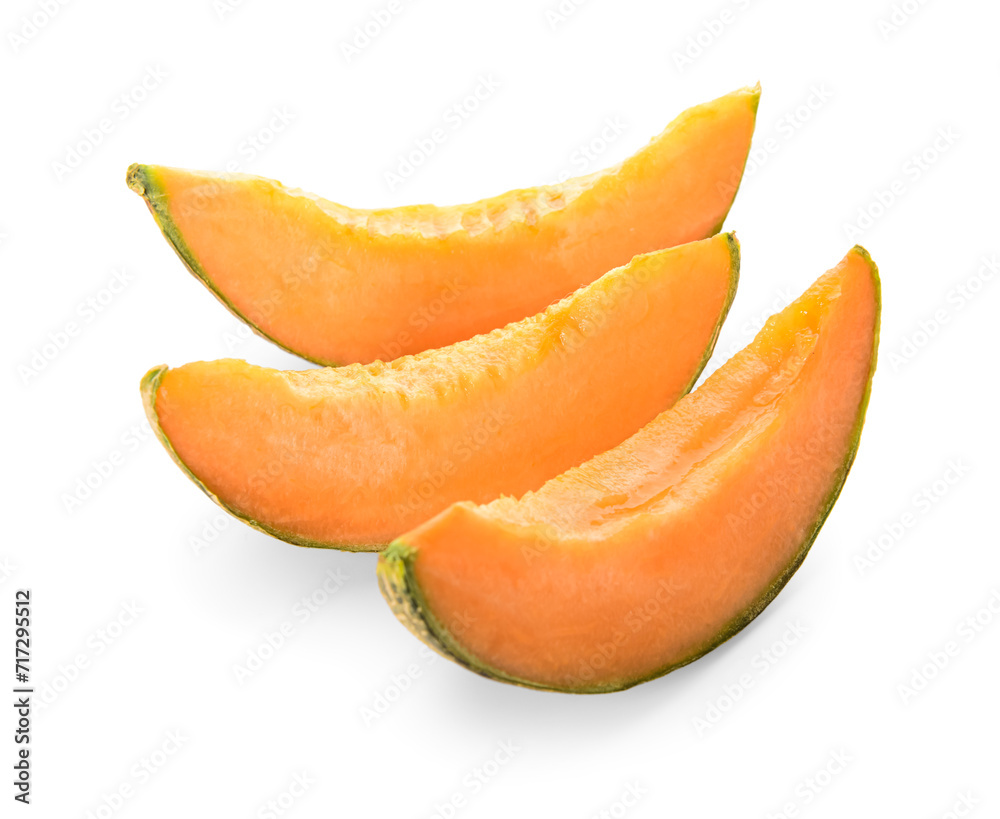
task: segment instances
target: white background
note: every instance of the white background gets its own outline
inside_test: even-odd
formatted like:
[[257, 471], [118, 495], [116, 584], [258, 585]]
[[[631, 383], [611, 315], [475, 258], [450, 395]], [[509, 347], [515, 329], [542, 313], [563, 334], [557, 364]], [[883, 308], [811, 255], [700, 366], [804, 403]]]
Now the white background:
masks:
[[[5, 536], [1, 545], [4, 654], [12, 653], [14, 590], [34, 590], [34, 788], [31, 808], [11, 804], [11, 786], [3, 785], [3, 816], [260, 817], [305, 772], [309, 786], [283, 815], [428, 817], [456, 794], [466, 799], [458, 817], [741, 816], [795, 815], [944, 817], [964, 797], [976, 817], [1000, 816], [1000, 614], [967, 640], [958, 629], [1000, 590], [995, 510], [997, 442], [996, 332], [1000, 285], [982, 261], [997, 258], [998, 6], [985, 0], [906, 2], [892, 25], [889, 0], [807, 3], [779, 0], [667, 3], [590, 0], [556, 18], [557, 3], [403, 0], [388, 26], [348, 60], [342, 45], [386, 2], [81, 2], [10, 0], [0, 16], [4, 122], [0, 222], [4, 298]], [[537, 692], [494, 683], [427, 654], [391, 616], [374, 583], [375, 556], [297, 549], [229, 521], [179, 472], [142, 424], [138, 379], [152, 365], [228, 356], [294, 369], [302, 362], [252, 337], [184, 270], [123, 178], [131, 161], [258, 173], [354, 206], [462, 202], [599, 168], [630, 155], [684, 108], [759, 80], [763, 87], [753, 161], [728, 222], [743, 242], [741, 288], [710, 369], [750, 340], [758, 325], [861, 241], [880, 265], [885, 296], [880, 363], [858, 460], [839, 502], [802, 569], [768, 610], [739, 636], [692, 666], [627, 692], [589, 698]], [[407, 180], [391, 188], [384, 175], [478, 85], [482, 76], [500, 84]], [[233, 669], [286, 622], [294, 631], [264, 667], [240, 684]], [[959, 649], [915, 697], [898, 688], [951, 640]], [[296, 604], [321, 586], [328, 569], [349, 577], [304, 623]], [[29, 377], [23, 368], [72, 320], [83, 330]], [[83, 503], [66, 508], [77, 482], [113, 458], [111, 473]], [[469, 779], [509, 740], [518, 750], [478, 790]], [[69, 154], [104, 117], [111, 130], [71, 169]], [[576, 152], [599, 136], [609, 117], [623, 130], [590, 161]], [[14, 754], [12, 709], [6, 708], [0, 754], [7, 783]], [[175, 754], [158, 755], [170, 731], [185, 738]], [[365, 721], [380, 695], [395, 698], [386, 713]], [[393, 687], [414, 663], [420, 671], [397, 698]], [[883, 534], [882, 545], [867, 569], [856, 561]], [[131, 605], [142, 610], [127, 626], [108, 626]], [[616, 803], [636, 783], [643, 796], [627, 809]], [[105, 800], [124, 786], [132, 794], [113, 812]], [[104, 292], [114, 270], [126, 272], [118, 293]], [[788, 636], [782, 656], [772, 663], [762, 654]], [[877, 197], [895, 182], [900, 193], [884, 208]], [[141, 773], [144, 759], [163, 763], [150, 775]], [[860, 208], [875, 216], [857, 231]], [[43, 22], [33, 36], [22, 15]], [[14, 687], [10, 662], [0, 685]]]

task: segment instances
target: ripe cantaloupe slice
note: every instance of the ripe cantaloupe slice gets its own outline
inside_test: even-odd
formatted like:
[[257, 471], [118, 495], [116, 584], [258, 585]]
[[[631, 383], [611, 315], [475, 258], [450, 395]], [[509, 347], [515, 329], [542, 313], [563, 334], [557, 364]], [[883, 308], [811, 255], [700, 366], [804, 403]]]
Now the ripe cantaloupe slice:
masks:
[[794, 303], [769, 320], [756, 339], [690, 394], [622, 444], [519, 499], [502, 498], [483, 506], [460, 502], [396, 541], [380, 556], [378, 570], [382, 591], [401, 621], [429, 645], [472, 670], [500, 680], [540, 688], [585, 693], [621, 690], [689, 663], [738, 632], [770, 602], [800, 565], [839, 493], [856, 452], [875, 366], [880, 310], [878, 271], [863, 248], [856, 248]]
[[388, 362], [289, 373], [231, 360], [192, 363], [176, 369], [153, 368], [141, 382], [149, 421], [179, 465], [218, 504], [259, 529], [297, 544], [373, 551], [460, 499], [488, 501], [504, 493], [520, 494], [621, 441], [690, 389], [711, 353], [735, 291], [740, 260], [734, 235], [724, 235], [636, 258], [536, 316], [461, 343]]
[[642, 150], [615, 167], [556, 185], [513, 191], [468, 205], [441, 207], [424, 205], [374, 210], [351, 209], [266, 179], [238, 174], [217, 174], [135, 164], [128, 170], [128, 185], [144, 197], [162, 232], [187, 266], [231, 311], [273, 342], [316, 363], [331, 365], [389, 359], [458, 342], [537, 313], [635, 255], [711, 236], [720, 230], [734, 198], [750, 147], [760, 88], [741, 90], [684, 112]]

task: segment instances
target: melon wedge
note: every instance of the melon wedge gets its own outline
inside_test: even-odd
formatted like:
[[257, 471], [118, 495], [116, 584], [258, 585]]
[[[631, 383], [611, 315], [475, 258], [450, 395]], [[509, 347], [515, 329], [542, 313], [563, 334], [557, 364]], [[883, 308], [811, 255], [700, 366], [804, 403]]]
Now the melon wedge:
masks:
[[640, 256], [536, 316], [461, 343], [388, 362], [286, 373], [233, 360], [192, 363], [176, 369], [154, 368], [143, 379], [142, 392], [149, 421], [178, 464], [216, 502], [251, 525], [296, 544], [373, 551], [460, 499], [486, 501], [505, 493], [520, 494], [621, 441], [689, 390], [710, 355], [735, 291], [739, 262], [738, 246], [732, 233], [699, 242]]
[[468, 205], [445, 207], [424, 205], [374, 210], [355, 210], [256, 176], [200, 172], [137, 164], [128, 168], [127, 184], [145, 198], [153, 217], [184, 263], [233, 313], [280, 347], [324, 365], [386, 360], [463, 340], [537, 313], [635, 255], [712, 236], [719, 231], [730, 208], [749, 152], [760, 88], [741, 90], [684, 112], [642, 150], [616, 167], [556, 185], [513, 191]]
[[654, 678], [698, 658], [742, 629], [771, 601], [800, 565], [839, 493], [856, 453], [875, 366], [880, 310], [878, 271], [863, 248], [856, 248], [794, 303], [770, 319], [754, 341], [691, 393], [621, 445], [547, 482], [539, 491], [482, 505], [460, 502], [397, 540], [379, 558], [378, 573], [383, 593], [400, 620], [433, 648], [480, 674], [529, 687], [583, 693], [614, 691]]

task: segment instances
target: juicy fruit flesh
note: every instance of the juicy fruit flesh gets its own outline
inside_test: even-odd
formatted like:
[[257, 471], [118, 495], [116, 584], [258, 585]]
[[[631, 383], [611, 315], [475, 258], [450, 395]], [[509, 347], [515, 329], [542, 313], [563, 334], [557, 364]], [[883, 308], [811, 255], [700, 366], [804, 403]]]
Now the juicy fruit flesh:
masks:
[[874, 365], [878, 320], [878, 276], [866, 253], [857, 248], [793, 304], [770, 320], [754, 341], [697, 389], [622, 445], [552, 480], [520, 501], [505, 497], [484, 506], [460, 503], [398, 540], [379, 561], [383, 590], [405, 623], [456, 659], [485, 674], [538, 687], [575, 691], [605, 691], [627, 687], [691, 661], [735, 633], [770, 601], [800, 563], [840, 489], [855, 452]]
[[390, 362], [297, 372], [271, 370], [232, 360], [200, 362], [153, 373], [146, 386], [147, 413], [180, 464], [222, 505], [273, 534], [298, 543], [360, 549], [378, 548], [456, 501], [470, 498], [486, 502], [504, 493], [522, 494], [562, 471], [618, 443], [688, 390], [707, 359], [734, 292], [738, 267], [736, 240], [728, 234], [637, 258], [537, 316], [459, 344]]
[[234, 312], [281, 346], [319, 363], [370, 362], [444, 346], [534, 314], [636, 255], [707, 237], [718, 231], [731, 205], [748, 152], [760, 89], [745, 89], [686, 111], [650, 144], [616, 167], [557, 185], [515, 191], [468, 205], [441, 207], [426, 205], [377, 210], [355, 210], [258, 177], [196, 172], [153, 166], [132, 166], [128, 184], [145, 197], [162, 230], [192, 271]]

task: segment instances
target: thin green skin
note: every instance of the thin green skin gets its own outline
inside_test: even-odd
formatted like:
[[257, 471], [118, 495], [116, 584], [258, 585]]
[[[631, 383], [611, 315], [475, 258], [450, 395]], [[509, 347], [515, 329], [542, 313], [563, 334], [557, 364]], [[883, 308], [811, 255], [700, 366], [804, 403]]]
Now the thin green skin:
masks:
[[[128, 187], [143, 197], [162, 234], [191, 273], [202, 282], [223, 305], [236, 317], [245, 323], [258, 335], [290, 353], [322, 366], [340, 367], [344, 363], [322, 359], [291, 348], [264, 331], [236, 307], [203, 268], [194, 253], [187, 244], [172, 218], [167, 203], [168, 197], [156, 179], [154, 170], [148, 166], [135, 163], [128, 168], [126, 179]], [[749, 153], [749, 146], [741, 169], [740, 178], [722, 218], [706, 238], [716, 235], [721, 231], [738, 194]], [[748, 97], [755, 116], [759, 105], [760, 89], [759, 83]]]
[[184, 239], [172, 218], [167, 203], [168, 197], [156, 179], [154, 170], [148, 166], [135, 163], [128, 168], [126, 179], [128, 187], [143, 197], [161, 232], [190, 272], [203, 283], [218, 300], [236, 317], [246, 324], [258, 335], [290, 353], [319, 365], [335, 367], [344, 363], [324, 360], [293, 349], [266, 333], [247, 316], [241, 312], [208, 275]]
[[795, 555], [785, 568], [757, 598], [712, 638], [683, 660], [640, 677], [600, 685], [572, 688], [553, 686], [514, 676], [489, 666], [470, 653], [434, 616], [416, 579], [414, 566], [418, 550], [399, 539], [393, 542], [379, 558], [377, 572], [380, 589], [397, 618], [416, 636], [441, 655], [478, 674], [495, 680], [534, 689], [577, 694], [594, 694], [621, 691], [662, 676], [693, 662], [728, 640], [744, 628], [761, 613], [789, 581], [801, 565], [838, 499], [856, 456], [871, 394], [871, 387], [876, 367], [880, 331], [881, 285], [877, 267], [866, 250], [858, 244], [854, 250], [860, 253], [869, 264], [875, 287], [876, 314], [871, 362], [868, 380], [842, 466], [836, 475], [833, 487], [821, 506], [815, 523]]
[[[278, 529], [248, 516], [224, 502], [201, 481], [179, 456], [159, 422], [156, 406], [156, 395], [163, 376], [169, 368], [164, 364], [148, 371], [141, 381], [140, 388], [147, 417], [156, 435], [177, 465], [206, 495], [227, 512], [255, 529], [292, 544], [300, 546], [358, 552], [378, 552], [386, 549], [389, 544], [337, 543], [314, 540]], [[713, 354], [722, 327], [734, 300], [739, 280], [740, 260], [739, 244], [735, 234], [731, 233], [726, 236], [730, 252], [730, 282], [724, 304], [704, 353], [688, 383], [678, 398], [690, 392]]]

